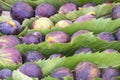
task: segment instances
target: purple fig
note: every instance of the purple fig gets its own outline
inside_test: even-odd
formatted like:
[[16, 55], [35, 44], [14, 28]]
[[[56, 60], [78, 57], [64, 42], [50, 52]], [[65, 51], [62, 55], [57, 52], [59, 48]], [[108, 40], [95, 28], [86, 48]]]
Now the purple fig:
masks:
[[21, 38], [23, 43], [28, 44], [37, 44], [44, 41], [44, 37], [43, 37], [42, 33], [38, 32], [34, 32], [27, 34], [23, 37]]
[[108, 42], [110, 42], [115, 41], [115, 37], [111, 34], [108, 32], [102, 32], [97, 35], [97, 36], [100, 40], [104, 40]]
[[37, 65], [32, 63], [31, 63], [28, 63], [24, 64], [18, 68], [20, 72], [21, 72], [26, 75], [30, 77], [39, 78], [39, 80], [41, 80], [42, 76], [43, 78], [43, 74], [41, 69], [42, 68]]
[[44, 59], [46, 58], [40, 53], [36, 51], [29, 51], [25, 53], [24, 58], [24, 62], [32, 62]]
[[31, 26], [31, 29], [44, 31], [45, 30], [49, 30], [54, 27], [54, 25], [52, 21], [48, 18], [44, 17], [42, 17], [38, 19], [33, 22]]
[[115, 6], [112, 10], [112, 14], [111, 12], [112, 18], [112, 19], [116, 19], [120, 18], [120, 5]]
[[21, 24], [22, 22], [25, 18], [30, 18], [34, 16], [34, 10], [33, 9], [29, 4], [22, 1], [20, 1], [14, 4], [13, 5], [11, 9], [11, 17], [15, 20], [19, 21]]
[[16, 37], [12, 35], [6, 36], [8, 35], [4, 35], [0, 37], [0, 47], [13, 47], [17, 45], [18, 44], [20, 44], [20, 40]]
[[73, 78], [73, 74], [72, 73], [69, 69], [64, 67], [62, 67], [55, 69], [51, 74], [51, 76], [58, 79], [59, 80], [64, 80], [64, 77], [68, 76], [72, 78]]
[[96, 4], [89, 2], [87, 3], [86, 3], [81, 7], [84, 8], [92, 7], [96, 6]]
[[82, 62], [78, 64], [75, 68], [75, 80], [92, 80], [99, 77], [100, 75], [100, 71], [98, 67], [94, 64], [89, 62]]
[[64, 4], [60, 7], [59, 12], [60, 13], [66, 14], [70, 12], [78, 10], [77, 9], [77, 5], [73, 3], [66, 3]]
[[9, 35], [15, 35], [19, 34], [22, 30], [22, 28], [19, 22], [15, 20], [8, 20], [6, 21], [1, 23], [0, 26], [0, 31], [2, 34]]
[[53, 54], [49, 56], [49, 59], [58, 58], [59, 57], [60, 58], [64, 55], [60, 54]]
[[4, 69], [0, 70], [0, 79], [4, 79], [8, 77], [12, 77], [12, 71], [8, 69]]
[[45, 40], [46, 42], [51, 43], [57, 43], [55, 42], [62, 43], [66, 43], [70, 41], [70, 37], [64, 32], [60, 31], [53, 31], [55, 32], [51, 32], [46, 35]]
[[71, 39], [75, 38], [75, 37], [89, 32], [88, 30], [81, 30], [76, 32], [72, 35]]
[[116, 80], [115, 77], [119, 76], [119, 71], [116, 69], [111, 67], [107, 67], [109, 68], [104, 69], [102, 75], [102, 80]]
[[109, 54], [114, 53], [120, 53], [116, 50], [112, 49], [107, 49], [102, 52]]
[[120, 41], [120, 28], [115, 32], [115, 36], [118, 41]]
[[50, 4], [46, 3], [41, 3], [43, 4], [39, 4], [36, 8], [35, 11], [35, 15], [41, 17], [49, 17], [53, 15], [57, 12], [56, 8]]
[[72, 23], [72, 21], [68, 20], [62, 20], [58, 22], [57, 21], [56, 26], [60, 28], [64, 28], [70, 26]]
[[81, 16], [76, 19], [75, 22], [80, 23], [84, 22], [89, 21], [95, 18], [95, 16], [91, 14], [88, 14]]
[[1, 48], [0, 51], [0, 58], [3, 62], [3, 63], [8, 65], [8, 64], [12, 65], [13, 64], [18, 64], [22, 62], [22, 58], [20, 52], [15, 48], [11, 48], [13, 47], [9, 48]]
[[76, 52], [75, 50], [75, 54], [85, 53], [89, 53], [89, 52], [93, 53], [94, 52], [93, 49], [89, 48], [79, 48]]

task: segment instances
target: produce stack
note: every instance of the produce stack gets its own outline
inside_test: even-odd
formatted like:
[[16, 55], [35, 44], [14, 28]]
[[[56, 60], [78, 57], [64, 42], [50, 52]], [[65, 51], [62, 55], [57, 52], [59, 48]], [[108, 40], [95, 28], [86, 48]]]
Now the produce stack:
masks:
[[119, 0], [98, 0], [100, 1], [94, 0], [90, 1], [90, 0], [35, 0], [12, 0], [14, 1], [6, 0], [1, 0], [0, 3], [0, 79], [11, 80], [120, 80], [120, 22], [120, 4]]

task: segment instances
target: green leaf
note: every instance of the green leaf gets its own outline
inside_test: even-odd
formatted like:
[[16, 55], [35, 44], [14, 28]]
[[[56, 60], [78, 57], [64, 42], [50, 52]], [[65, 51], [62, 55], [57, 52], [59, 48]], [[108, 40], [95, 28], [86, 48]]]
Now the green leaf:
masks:
[[[4, 61], [0, 61], [0, 69], [2, 69], [7, 68], [12, 70], [16, 69], [21, 65], [23, 64], [19, 64], [7, 63]], [[1, 59], [0, 58], [0, 60], [1, 60]]]
[[25, 19], [22, 23], [22, 27], [24, 27], [28, 26], [30, 28], [31, 25], [33, 21], [37, 20], [39, 17], [33, 17], [29, 19]]
[[4, 80], [13, 80], [13, 78], [12, 77], [8, 77]]
[[18, 70], [14, 70], [12, 76], [13, 80], [34, 80], [32, 78], [25, 75]]
[[98, 18], [100, 19], [94, 19], [90, 21], [88, 21], [81, 23], [74, 23], [68, 27], [64, 28], [58, 28], [57, 26], [52, 29], [48, 31], [43, 31], [42, 33], [46, 35], [48, 33], [54, 31], [59, 31], [57, 30], [65, 32], [71, 36], [71, 35], [77, 31], [82, 30], [88, 30], [95, 33], [96, 34], [102, 32], [113, 32], [118, 28], [119, 28], [120, 23], [120, 19], [112, 20], [111, 19], [111, 18], [106, 19], [102, 18]]
[[69, 56], [73, 54], [75, 51], [76, 50], [81, 47], [89, 47], [95, 50], [96, 51], [100, 51], [108, 48], [112, 48], [118, 50], [120, 49], [120, 43], [118, 41], [108, 42], [107, 41], [98, 39], [92, 32], [91, 32], [75, 37], [71, 42], [67, 43], [60, 43], [50, 44], [46, 42], [43, 42], [39, 44], [29, 44], [31, 45], [27, 44], [29, 45], [24, 44], [20, 44], [15, 47], [23, 54], [28, 51], [35, 50], [41, 52], [43, 55], [48, 56], [51, 54], [56, 53], [60, 53], [65, 55], [69, 55]]
[[56, 23], [61, 20], [68, 20], [70, 19], [65, 16], [67, 15], [62, 14], [58, 14], [60, 13], [56, 14], [50, 17], [50, 20], [54, 23]]
[[28, 29], [28, 27], [26, 27], [22, 30], [24, 31], [22, 31], [16, 36], [20, 37], [18, 36], [23, 36], [27, 33]]
[[[6, 0], [7, 2], [0, 0], [0, 4], [4, 10], [10, 10], [11, 6], [10, 2], [12, 2], [12, 1], [8, 0]], [[13, 3], [12, 4], [14, 3], [14, 0], [13, 1]]]
[[114, 79], [116, 80], [120, 80], [120, 76], [119, 76]]
[[[103, 19], [105, 18], [98, 18], [100, 19], [95, 19], [81, 23], [74, 23], [71, 25], [67, 27], [63, 28], [59, 28], [56, 26], [50, 30], [46, 30], [42, 31], [38, 30], [30, 30], [27, 32], [35, 32], [36, 31], [41, 32], [45, 35], [50, 32], [57, 31], [61, 31], [65, 32], [70, 36], [74, 33], [80, 30], [88, 30], [95, 33], [96, 34], [102, 32], [113, 32], [117, 29], [119, 28], [120, 23], [120, 19], [112, 20], [110, 19], [112, 18]], [[26, 26], [28, 26], [27, 24]]]
[[42, 79], [40, 80], [59, 80], [50, 76], [47, 77], [45, 77]]
[[116, 67], [120, 66], [120, 54], [115, 53], [109, 54], [96, 52], [96, 53], [91, 54], [91, 53], [84, 54], [80, 53], [82, 54], [78, 54], [68, 57], [58, 58], [43, 60], [41, 60], [35, 63], [40, 66], [42, 69], [44, 76], [47, 75], [48, 75], [54, 70], [59, 67], [66, 67], [72, 70], [73, 70], [78, 63], [83, 62], [91, 62], [95, 64], [100, 68], [106, 68], [110, 66], [115, 67]]
[[3, 1], [1, 0], [0, 2], [0, 6], [1, 4], [4, 10], [10, 10], [10, 7], [15, 3], [19, 1], [24, 1], [30, 4], [31, 6], [36, 7], [38, 4], [43, 3], [49, 3], [53, 5], [58, 9], [59, 9], [59, 7], [63, 4], [68, 2], [72, 2], [78, 5], [79, 6], [87, 2], [92, 2], [97, 4], [105, 2], [107, 0], [100, 0], [98, 1], [94, 0], [88, 1], [90, 0], [11, 0], [13, 1], [7, 0]]
[[82, 8], [79, 10], [71, 12], [66, 15], [67, 18], [73, 20], [80, 16], [81, 16], [90, 12], [95, 12], [96, 13], [96, 17], [100, 17], [108, 14], [111, 13], [113, 7], [117, 5], [119, 5], [119, 3], [114, 3], [112, 4], [102, 4], [95, 7], [83, 8]]

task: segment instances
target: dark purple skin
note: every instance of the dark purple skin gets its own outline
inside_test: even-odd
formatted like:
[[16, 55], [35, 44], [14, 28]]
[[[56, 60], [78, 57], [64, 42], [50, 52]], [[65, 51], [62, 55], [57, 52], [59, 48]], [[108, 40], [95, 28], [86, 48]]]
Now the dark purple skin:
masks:
[[107, 49], [102, 52], [109, 54], [114, 53], [120, 53], [116, 50], [112, 49]]
[[72, 78], [73, 78], [73, 75], [69, 69], [64, 67], [62, 67], [55, 69], [51, 74], [51, 76], [58, 79], [59, 80], [65, 80], [62, 78], [68, 76]]
[[60, 31], [53, 31], [55, 32], [51, 32], [46, 35], [45, 40], [46, 42], [51, 43], [57, 43], [55, 42], [62, 43], [66, 43], [70, 41], [70, 37], [64, 32]]
[[75, 80], [92, 80], [99, 77], [100, 75], [100, 71], [98, 67], [94, 64], [89, 62], [82, 62], [78, 64], [75, 68]]
[[41, 17], [49, 17], [53, 15], [57, 12], [56, 8], [50, 4], [46, 3], [41, 3], [43, 4], [39, 4], [36, 8], [35, 11], [35, 15]]
[[0, 79], [4, 79], [8, 77], [12, 77], [12, 71], [9, 69], [4, 69], [0, 70]]
[[120, 18], [120, 5], [115, 6], [112, 10], [112, 13], [111, 13], [113, 21], [115, 19], [116, 19]]
[[29, 51], [25, 53], [24, 58], [24, 62], [32, 62], [44, 59], [46, 58], [40, 53], [36, 51]]
[[111, 34], [108, 32], [102, 32], [97, 35], [97, 36], [100, 40], [104, 40], [108, 42], [110, 42], [115, 41], [115, 37]]
[[79, 48], [76, 52], [75, 50], [75, 54], [85, 53], [89, 53], [89, 52], [93, 53], [94, 52], [93, 49], [89, 48]]
[[17, 45], [18, 44], [20, 44], [20, 40], [16, 37], [12, 35], [4, 35], [0, 37], [0, 47], [13, 47]]
[[25, 63], [27, 64], [23, 64], [23, 65], [19, 67], [19, 71], [26, 75], [30, 77], [39, 78], [39, 80], [41, 80], [42, 76], [43, 78], [43, 74], [41, 69], [42, 68], [37, 65], [32, 63], [31, 63]]
[[71, 39], [75, 38], [75, 37], [89, 32], [88, 30], [81, 30], [76, 32], [72, 35]]
[[96, 4], [89, 2], [87, 3], [86, 3], [81, 7], [84, 8], [92, 7], [96, 6]]
[[115, 32], [115, 36], [118, 41], [120, 41], [120, 28]]
[[12, 18], [15, 20], [19, 21], [21, 24], [22, 22], [25, 18], [29, 18], [33, 17], [35, 13], [34, 12], [33, 8], [28, 4], [24, 2], [20, 1], [14, 4], [13, 5], [10, 12]]
[[58, 58], [60, 58], [64, 55], [60, 54], [53, 54], [49, 56], [49, 59]]
[[60, 7], [59, 12], [60, 13], [66, 14], [70, 12], [78, 10], [77, 9], [77, 5], [73, 3], [66, 3], [64, 4]]
[[2, 6], [0, 4], [0, 17], [2, 13]]
[[44, 39], [42, 33], [38, 32], [33, 32], [28, 34], [27, 34], [23, 37], [21, 38], [23, 43], [28, 44], [37, 44], [44, 41]]
[[4, 63], [17, 64], [21, 63], [22, 62], [22, 58], [20, 52], [15, 48], [11, 48], [13, 47], [9, 48], [1, 48], [0, 51], [0, 55], [4, 62]]
[[80, 23], [84, 22], [89, 21], [95, 18], [95, 16], [91, 14], [88, 14], [81, 16], [76, 19], [75, 22]]
[[22, 30], [22, 28], [19, 22], [15, 20], [10, 20], [0, 23], [0, 31], [2, 34], [9, 35], [15, 35], [19, 34]]
[[109, 67], [105, 69], [104, 70], [102, 74], [102, 80], [116, 80], [115, 77], [119, 76], [119, 71], [111, 67]]

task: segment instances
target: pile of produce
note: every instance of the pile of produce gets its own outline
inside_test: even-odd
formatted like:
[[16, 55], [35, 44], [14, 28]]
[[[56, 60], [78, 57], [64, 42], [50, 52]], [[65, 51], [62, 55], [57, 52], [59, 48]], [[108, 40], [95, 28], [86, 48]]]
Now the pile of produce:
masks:
[[87, 0], [0, 0], [0, 80], [120, 80], [120, 22], [120, 0], [91, 0], [93, 1]]

